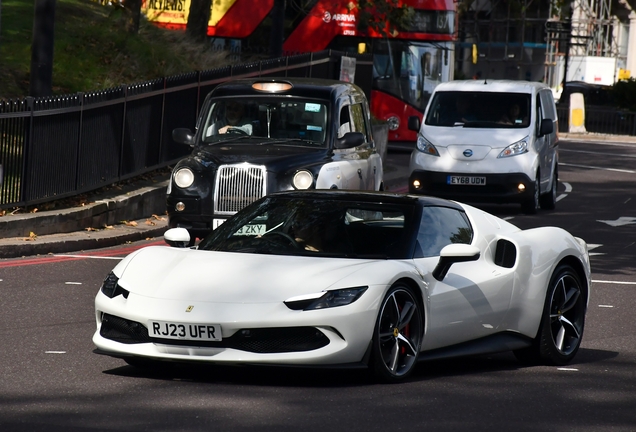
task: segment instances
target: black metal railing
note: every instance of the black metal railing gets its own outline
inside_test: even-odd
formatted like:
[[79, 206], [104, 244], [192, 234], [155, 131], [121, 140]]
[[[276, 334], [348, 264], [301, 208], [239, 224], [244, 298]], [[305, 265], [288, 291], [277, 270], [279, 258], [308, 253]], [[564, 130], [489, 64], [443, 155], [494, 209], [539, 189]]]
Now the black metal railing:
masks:
[[[198, 112], [205, 97], [216, 85], [233, 78], [261, 76], [338, 78], [340, 58], [348, 54], [332, 50], [224, 67], [216, 69], [173, 76], [101, 91], [44, 98], [28, 98], [16, 101], [0, 101], [0, 173], [0, 209], [37, 204], [86, 192], [160, 168], [173, 164], [190, 151], [188, 147], [172, 142], [171, 133], [174, 128], [187, 127], [194, 129]], [[372, 56], [358, 55], [356, 79], [361, 76], [360, 85], [370, 98], [370, 79], [364, 81], [363, 77], [372, 77]]]
[[[613, 135], [625, 135], [636, 136], [636, 113], [619, 109], [614, 107], [598, 106], [585, 106], [585, 128], [586, 132]], [[565, 133], [569, 131], [569, 106], [558, 106], [557, 110], [559, 122], [559, 132]]]

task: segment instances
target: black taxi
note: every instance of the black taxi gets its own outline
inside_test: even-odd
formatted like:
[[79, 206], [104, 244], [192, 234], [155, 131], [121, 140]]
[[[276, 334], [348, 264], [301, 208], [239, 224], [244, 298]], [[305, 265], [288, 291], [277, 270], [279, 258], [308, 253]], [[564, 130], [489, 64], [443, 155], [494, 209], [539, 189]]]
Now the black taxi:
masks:
[[372, 138], [369, 105], [364, 92], [357, 86], [347, 82], [307, 78], [255, 78], [230, 81], [219, 85], [207, 95], [194, 131], [181, 128], [175, 129], [172, 134], [175, 141], [193, 147], [192, 153], [177, 163], [173, 170], [167, 192], [167, 206], [170, 228], [181, 227], [188, 229], [192, 238], [201, 238], [245, 206], [274, 191], [316, 189], [383, 190], [383, 167], [381, 157]]

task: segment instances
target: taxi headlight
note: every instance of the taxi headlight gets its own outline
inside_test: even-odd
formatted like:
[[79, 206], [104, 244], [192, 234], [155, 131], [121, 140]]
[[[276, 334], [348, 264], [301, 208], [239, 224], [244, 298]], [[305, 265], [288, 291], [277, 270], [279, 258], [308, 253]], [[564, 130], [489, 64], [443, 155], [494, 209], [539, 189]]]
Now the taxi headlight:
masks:
[[307, 170], [301, 170], [296, 172], [293, 178], [293, 186], [297, 189], [303, 190], [308, 189], [313, 185], [314, 178], [311, 172]]
[[194, 180], [194, 174], [191, 169], [187, 168], [181, 168], [174, 173], [173, 177], [176, 185], [181, 188], [188, 188], [193, 184]]
[[416, 146], [419, 151], [432, 156], [435, 156], [440, 157], [439, 153], [434, 145], [429, 141], [421, 135], [418, 135], [418, 138]]
[[526, 153], [528, 152], [528, 146], [527, 142], [529, 137], [522, 138], [523, 139], [508, 146], [499, 154], [498, 158], [504, 158]]

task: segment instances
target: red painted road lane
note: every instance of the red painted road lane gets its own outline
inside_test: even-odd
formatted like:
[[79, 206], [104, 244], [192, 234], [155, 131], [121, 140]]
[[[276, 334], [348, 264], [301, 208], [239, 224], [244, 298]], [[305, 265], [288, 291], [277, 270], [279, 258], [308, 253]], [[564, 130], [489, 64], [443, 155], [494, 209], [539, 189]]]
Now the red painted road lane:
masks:
[[33, 258], [21, 258], [8, 260], [4, 261], [0, 260], [0, 268], [17, 267], [31, 265], [37, 265], [70, 261], [80, 260], [92, 257], [123, 257], [139, 249], [150, 246], [165, 245], [167, 246], [163, 240], [158, 240], [148, 243], [120, 248], [116, 248], [94, 251], [96, 252], [87, 252], [71, 254], [67, 256], [63, 255], [59, 255], [41, 256]]

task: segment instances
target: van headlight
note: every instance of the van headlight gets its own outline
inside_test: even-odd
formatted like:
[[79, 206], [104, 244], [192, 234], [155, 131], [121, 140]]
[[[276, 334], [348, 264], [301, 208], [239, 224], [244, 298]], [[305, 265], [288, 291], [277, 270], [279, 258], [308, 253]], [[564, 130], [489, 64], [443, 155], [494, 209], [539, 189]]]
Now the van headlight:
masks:
[[193, 184], [194, 180], [194, 174], [191, 169], [187, 168], [181, 168], [175, 172], [173, 177], [176, 185], [181, 188], [188, 188]]
[[528, 141], [529, 137], [527, 135], [525, 138], [506, 147], [498, 156], [498, 158], [504, 158], [519, 155], [528, 152]]
[[418, 150], [426, 154], [439, 157], [439, 153], [434, 145], [429, 141], [421, 135], [418, 135], [418, 139], [416, 145]]

